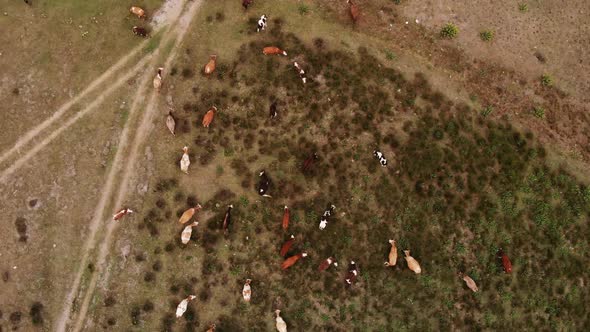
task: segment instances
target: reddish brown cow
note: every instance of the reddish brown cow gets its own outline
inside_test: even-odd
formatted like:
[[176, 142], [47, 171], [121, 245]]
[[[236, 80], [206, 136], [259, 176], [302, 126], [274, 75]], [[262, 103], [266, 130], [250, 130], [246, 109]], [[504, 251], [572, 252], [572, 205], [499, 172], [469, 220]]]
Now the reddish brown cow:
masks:
[[285, 56], [287, 56], [287, 52], [277, 47], [273, 46], [268, 46], [270, 47], [264, 47], [263, 50], [263, 54], [266, 55], [276, 55], [281, 54]]
[[290, 239], [285, 242], [281, 248], [280, 252], [280, 256], [285, 257], [291, 247], [294, 243], [295, 239], [294, 235], [291, 235]]
[[358, 6], [351, 1], [353, 0], [347, 0], [347, 2], [349, 5], [349, 9], [352, 20], [356, 23], [359, 17], [359, 13], [360, 13]]
[[307, 253], [303, 252], [302, 253], [292, 256], [288, 258], [282, 263], [281, 268], [282, 270], [286, 270], [287, 269], [293, 265], [300, 259], [307, 256]]
[[205, 115], [203, 119], [202, 123], [205, 128], [208, 128], [213, 120], [215, 115], [215, 113], [217, 110], [218, 109], [214, 106], [212, 106]]
[[303, 172], [306, 172], [310, 170], [314, 164], [319, 158], [319, 156], [315, 152], [307, 158], [305, 160], [302, 168]]
[[500, 260], [501, 260], [505, 273], [510, 274], [512, 271], [512, 265], [510, 260], [508, 256], [504, 253], [502, 249], [500, 248], [498, 251], [497, 255]]
[[113, 220], [116, 221], [120, 220], [122, 217], [128, 214], [132, 213], [134, 212], [130, 209], [128, 208], [124, 208], [120, 210], [113, 216]]
[[251, 5], [253, 0], [242, 0], [242, 6], [247, 10], [249, 6], [250, 5]]
[[290, 218], [290, 214], [289, 210], [287, 206], [285, 206], [284, 209], [284, 213], [282, 222], [282, 226], [283, 230], [287, 230], [289, 225]]
[[318, 270], [321, 272], [326, 270], [331, 264], [334, 264], [334, 266], [337, 266], [337, 263], [333, 257], [328, 257], [327, 259], [322, 262], [319, 266]]

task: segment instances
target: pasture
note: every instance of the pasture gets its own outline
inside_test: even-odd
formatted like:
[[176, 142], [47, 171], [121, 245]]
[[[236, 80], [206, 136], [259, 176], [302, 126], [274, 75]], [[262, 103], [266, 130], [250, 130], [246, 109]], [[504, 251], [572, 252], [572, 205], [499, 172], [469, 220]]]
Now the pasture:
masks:
[[[274, 331], [274, 309], [279, 309], [290, 331], [587, 330], [590, 324], [587, 313], [590, 199], [584, 130], [583, 100], [568, 88], [559, 66], [550, 67], [559, 80], [553, 87], [502, 63], [478, 63], [459, 41], [440, 39], [438, 26], [407, 24], [418, 1], [358, 1], [361, 11], [359, 22], [353, 26], [344, 1], [255, 1], [246, 12], [237, 0], [187, 2], [177, 16], [146, 41], [131, 34], [134, 18], [127, 13], [131, 2], [105, 1], [84, 5], [65, 0], [37, 2], [31, 8], [13, 1], [0, 21], [16, 31], [19, 23], [12, 15], [43, 17], [22, 36], [3, 35], [2, 58], [12, 65], [3, 75], [0, 97], [10, 108], [0, 134], [0, 208], [4, 211], [0, 225], [0, 331], [71, 330], [98, 331], [205, 331], [213, 322], [219, 331]], [[66, 120], [51, 123], [28, 142], [25, 135], [127, 54], [127, 64], [65, 111], [63, 119], [72, 118], [96, 102], [98, 106], [52, 138]], [[181, 244], [179, 216], [198, 203], [202, 205], [189, 244]], [[309, 255], [284, 272], [279, 249], [292, 233], [296, 241], [286, 257], [305, 251]], [[99, 15], [107, 24], [92, 27], [86, 35], [66, 29], [68, 16], [75, 18], [74, 26]], [[270, 198], [258, 196], [257, 186], [261, 169], [271, 177]], [[361, 274], [353, 286], [344, 283], [349, 261], [355, 260]], [[391, 239], [396, 239], [399, 258], [396, 267], [385, 267]], [[414, 274], [401, 256], [406, 249], [421, 263], [422, 274]], [[495, 254], [501, 247], [513, 262], [512, 274], [505, 273]], [[152, 92], [151, 80], [159, 66], [164, 66], [162, 92]], [[196, 296], [181, 319], [173, 316], [179, 302], [191, 294]], [[183, 147], [188, 146], [191, 163], [188, 175], [179, 170]], [[318, 228], [322, 213], [331, 204], [337, 206], [324, 231]], [[201, 73], [210, 55], [217, 55], [217, 68], [208, 78]], [[474, 294], [457, 275], [464, 272], [476, 281], [480, 291]], [[252, 279], [252, 301], [246, 304], [240, 293], [247, 278]], [[228, 205], [233, 205], [232, 222], [226, 236], [221, 228]], [[113, 223], [112, 214], [125, 205], [136, 212]], [[209, 128], [202, 128], [203, 116], [214, 105], [218, 110]], [[318, 265], [330, 255], [340, 264], [318, 273]], [[164, 124], [170, 108], [177, 125], [173, 137]], [[315, 152], [319, 157], [309, 172], [302, 172], [303, 161]], [[279, 46], [288, 56], [261, 54], [265, 46]], [[268, 15], [268, 29], [257, 34], [256, 23], [261, 14]], [[285, 205], [291, 210], [289, 230], [280, 228]], [[292, 61], [303, 67], [309, 80], [303, 85]], [[374, 150], [382, 151], [389, 164], [383, 168], [373, 155]], [[139, 4], [154, 12], [161, 2], [145, 1]], [[548, 109], [543, 115], [530, 115], [534, 105]], [[276, 101], [278, 116], [269, 118], [269, 106]], [[123, 84], [109, 94], [104, 91], [116, 80]], [[13, 153], [5, 152], [22, 140], [24, 146]], [[16, 56], [34, 51], [35, 57]], [[142, 68], [130, 70], [142, 60]]]

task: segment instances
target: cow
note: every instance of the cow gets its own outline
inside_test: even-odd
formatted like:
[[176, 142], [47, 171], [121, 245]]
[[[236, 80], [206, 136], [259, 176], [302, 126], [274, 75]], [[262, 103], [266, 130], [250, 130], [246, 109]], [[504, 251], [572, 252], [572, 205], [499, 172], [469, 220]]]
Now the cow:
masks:
[[134, 212], [130, 209], [128, 208], [124, 208], [120, 210], [113, 215], [113, 220], [116, 221], [120, 220], [123, 217], [128, 214], [132, 213]]
[[267, 23], [267, 16], [263, 14], [260, 18], [257, 23], [257, 32], [263, 31], [266, 29]]
[[202, 206], [199, 204], [198, 203], [195, 207], [187, 209], [187, 210], [183, 212], [183, 213], [179, 219], [179, 223], [182, 224], [184, 224], [188, 222], [195, 214], [196, 213], [202, 209]]
[[175, 136], [175, 128], [176, 124], [173, 116], [172, 115], [172, 109], [169, 109], [169, 111], [168, 115], [166, 119], [166, 126], [173, 136]]
[[189, 147], [185, 146], [183, 148], [183, 155], [180, 161], [180, 170], [186, 174], [188, 174], [188, 169], [190, 165], [190, 159], [188, 153], [188, 148]]
[[145, 11], [141, 8], [136, 6], [132, 6], [131, 8], [130, 6], [130, 12], [134, 15], [141, 19], [145, 19], [146, 17]]
[[267, 176], [265, 171], [264, 170], [259, 173], [260, 180], [258, 186], [258, 192], [261, 196], [270, 198], [271, 196], [267, 194], [267, 192], [270, 186], [271, 182], [270, 178]]
[[395, 244], [395, 240], [390, 239], [389, 242], [391, 244], [391, 248], [388, 257], [388, 261], [384, 263], [385, 266], [392, 267], [396, 265], [397, 259], [397, 249]]
[[349, 5], [349, 9], [350, 15], [354, 23], [356, 23], [359, 17], [359, 9], [357, 5], [352, 2], [352, 0], [347, 0], [347, 2]]
[[203, 127], [208, 128], [213, 120], [216, 112], [217, 112], [217, 110], [216, 106], [212, 106], [204, 116], [202, 121]]
[[251, 279], [246, 279], [246, 281], [243, 287], [242, 293], [243, 297], [246, 302], [250, 302], [252, 293], [250, 283], [251, 285]]
[[289, 240], [286, 241], [282, 246], [280, 251], [280, 255], [283, 257], [285, 257], [289, 250], [292, 246], [294, 243], [295, 239], [294, 235], [291, 235]]
[[461, 272], [458, 273], [458, 274], [461, 279], [465, 281], [466, 285], [474, 292], [478, 292], [478, 288], [475, 282], [472, 278], [465, 274]]
[[149, 34], [147, 30], [148, 29], [142, 28], [144, 27], [133, 26], [132, 30], [135, 35], [142, 37], [147, 37]]
[[503, 251], [501, 247], [498, 251], [497, 256], [501, 261], [503, 266], [504, 272], [508, 274], [510, 274], [512, 271], [512, 265], [510, 259]]
[[24, 1], [27, 5], [32, 6], [32, 1], [30, 0], [24, 0]]
[[185, 227], [182, 232], [181, 235], [181, 241], [183, 244], [187, 244], [190, 240], [192, 233], [192, 228], [198, 226], [199, 223], [197, 222], [193, 222]]
[[194, 295], [189, 295], [189, 296], [181, 301], [178, 305], [176, 311], [176, 318], [180, 318], [184, 314], [187, 309], [188, 303], [196, 298], [196, 296]]
[[277, 108], [277, 102], [275, 101], [270, 105], [269, 114], [271, 119], [276, 117], [278, 115]]
[[405, 257], [404, 257], [406, 261], [408, 266], [414, 273], [419, 274], [421, 273], [421, 268], [417, 260], [410, 256], [410, 250], [404, 250]]
[[290, 217], [290, 212], [288, 207], [286, 205], [284, 208], [284, 212], [282, 222], [282, 226], [283, 230], [287, 230], [289, 225]]
[[216, 328], [216, 324], [211, 324], [209, 328], [206, 332], [214, 332]]
[[357, 268], [355, 261], [351, 261], [349, 266], [348, 268], [348, 272], [345, 279], [346, 284], [350, 286], [351, 285], [353, 285], [357, 278], [359, 274], [358, 266]]
[[207, 64], [205, 65], [204, 70], [204, 74], [208, 76], [208, 78], [210, 74], [213, 73], [216, 67], [216, 63], [217, 55], [210, 55], [210, 58]]
[[326, 270], [330, 265], [334, 264], [334, 266], [338, 266], [338, 264], [333, 257], [328, 257], [327, 259], [322, 262], [319, 266], [318, 271], [321, 272]]
[[319, 158], [318, 154], [315, 152], [307, 158], [305, 160], [302, 168], [303, 172], [307, 172], [307, 171], [311, 170], [311, 169], [313, 165]]
[[276, 318], [276, 327], [278, 332], [287, 332], [287, 325], [280, 315], [280, 310], [276, 309], [278, 310], [275, 310]]
[[305, 85], [307, 78], [305, 76], [305, 72], [297, 62], [295, 61], [293, 64], [296, 69], [297, 70], [299, 75], [302, 80], [302, 81]]
[[297, 254], [288, 258], [282, 263], [281, 268], [282, 270], [286, 270], [287, 269], [293, 265], [300, 259], [307, 256], [307, 254], [306, 252], [302, 252], [302, 253]]
[[161, 76], [163, 68], [161, 66], [157, 71], [157, 75], [154, 77], [153, 82], [154, 89], [159, 93], [162, 85], [162, 76]]
[[382, 152], [375, 150], [374, 150], [373, 154], [379, 161], [381, 165], [381, 166], [386, 167], [387, 165], [387, 160], [384, 156]]
[[322, 230], [326, 228], [328, 222], [328, 218], [332, 216], [336, 207], [334, 205], [330, 204], [327, 210], [325, 210], [320, 220], [320, 224], [319, 226], [320, 230]]
[[253, 0], [242, 0], [242, 5], [245, 9], [246, 11], [250, 5], [251, 5]]
[[227, 235], [229, 232], [229, 227], [231, 223], [231, 210], [233, 209], [233, 205], [229, 205], [225, 215], [224, 220], [222, 226], [223, 232], [224, 230], [224, 235]]
[[287, 52], [275, 46], [268, 46], [263, 48], [263, 54], [266, 55], [277, 55], [281, 54], [285, 56], [287, 56]]

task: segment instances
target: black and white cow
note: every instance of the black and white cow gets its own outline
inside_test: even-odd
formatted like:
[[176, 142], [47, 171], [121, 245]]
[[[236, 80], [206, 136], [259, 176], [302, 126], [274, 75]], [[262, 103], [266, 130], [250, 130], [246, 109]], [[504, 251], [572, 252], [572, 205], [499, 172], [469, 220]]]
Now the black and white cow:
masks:
[[305, 85], [307, 79], [305, 75], [305, 72], [297, 62], [295, 61], [293, 64], [296, 69], [297, 70], [299, 75], [302, 80], [302, 81]]
[[379, 161], [382, 166], [385, 167], [387, 166], [387, 160], [384, 156], [382, 152], [375, 150], [374, 153], [374, 155]]
[[258, 21], [257, 26], [257, 32], [264, 31], [267, 25], [267, 17], [266, 15], [262, 15]]
[[133, 33], [138, 36], [143, 37], [147, 37], [149, 33], [146, 28], [135, 26], [132, 29]]
[[331, 203], [327, 210], [325, 210], [320, 220], [320, 224], [319, 226], [320, 230], [323, 230], [327, 225], [329, 217], [331, 217], [334, 212], [336, 207], [333, 205]]
[[264, 197], [271, 197], [271, 196], [267, 194], [267, 192], [270, 186], [271, 182], [270, 178], [266, 175], [265, 171], [264, 170], [259, 173], [260, 180], [258, 186], [258, 194]]
[[359, 274], [359, 271], [354, 261], [351, 261], [349, 267], [348, 266], [348, 271], [346, 276], [345, 281], [347, 285], [352, 285], [355, 281]]
[[274, 101], [270, 106], [270, 118], [274, 118], [278, 115], [277, 108], [277, 101]]

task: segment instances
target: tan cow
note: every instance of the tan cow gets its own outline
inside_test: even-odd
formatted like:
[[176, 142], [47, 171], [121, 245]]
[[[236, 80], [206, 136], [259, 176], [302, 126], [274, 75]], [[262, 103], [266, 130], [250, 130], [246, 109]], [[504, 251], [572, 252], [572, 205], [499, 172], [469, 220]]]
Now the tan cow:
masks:
[[276, 309], [278, 310], [275, 310], [276, 318], [276, 327], [279, 332], [287, 332], [287, 325], [280, 315], [280, 310]]
[[200, 204], [197, 204], [194, 208], [190, 208], [185, 211], [184, 212], [181, 216], [179, 220], [179, 223], [184, 224], [190, 220], [195, 214], [195, 213], [199, 211], [202, 207]]
[[190, 159], [188, 153], [188, 147], [186, 146], [184, 147], [183, 148], [183, 152], [184, 152], [180, 162], [180, 167], [181, 171], [187, 174], [188, 174], [188, 169], [190, 165]]
[[192, 233], [192, 228], [198, 226], [199, 223], [198, 222], [194, 222], [186, 226], [182, 232], [181, 237], [181, 241], [183, 244], [187, 244], [190, 240]]
[[160, 89], [162, 88], [162, 70], [164, 70], [165, 69], [161, 67], [159, 68], [157, 73], [155, 78], [154, 76], [154, 82], [153, 80], [154, 85], [154, 89], [160, 93]]
[[210, 59], [204, 68], [204, 74], [208, 76], [212, 73], [213, 73], [216, 67], [216, 60], [217, 56], [215, 55], [210, 55]]
[[243, 297], [246, 302], [250, 302], [252, 293], [250, 283], [251, 285], [251, 279], [246, 279], [246, 281], [243, 287], [243, 289], [242, 293]]
[[268, 46], [270, 47], [264, 47], [263, 50], [263, 54], [266, 55], [276, 55], [281, 54], [285, 56], [287, 56], [287, 52], [277, 47], [273, 46]]
[[170, 132], [171, 132], [174, 137], [175, 135], [175, 126], [176, 124], [173, 116], [172, 115], [172, 109], [169, 109], [169, 111], [168, 115], [166, 119], [166, 125]]
[[136, 6], [132, 6], [130, 9], [130, 12], [135, 15], [139, 18], [141, 19], [145, 19], [146, 18], [145, 11], [141, 8]]
[[458, 273], [458, 274], [461, 279], [465, 281], [466, 285], [474, 292], [478, 292], [478, 288], [474, 280], [470, 277], [461, 272]]
[[397, 249], [395, 244], [395, 240], [390, 239], [389, 242], [391, 244], [391, 248], [388, 257], [388, 261], [383, 264], [386, 266], [390, 266], [392, 267], [396, 265], [398, 253], [397, 255]]
[[214, 332], [216, 328], [216, 324], [211, 324], [210, 327], [206, 332]]
[[189, 296], [181, 301], [177, 307], [176, 314], [176, 318], [180, 318], [186, 311], [187, 309], [188, 303], [196, 298], [196, 296], [194, 295], [189, 295]]
[[414, 272], [417, 274], [420, 274], [421, 272], [421, 268], [417, 260], [410, 256], [410, 250], [404, 250], [405, 258], [409, 268]]
[[208, 128], [213, 120], [217, 109], [215, 106], [212, 106], [205, 115], [203, 119], [202, 123], [205, 128]]

